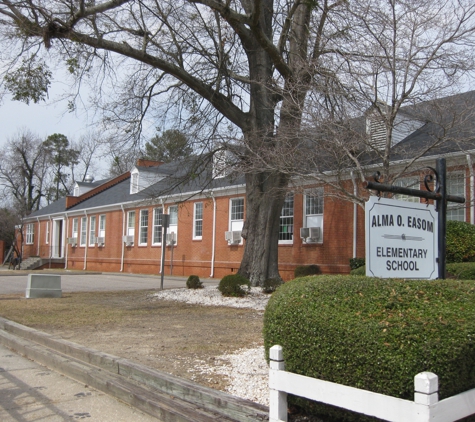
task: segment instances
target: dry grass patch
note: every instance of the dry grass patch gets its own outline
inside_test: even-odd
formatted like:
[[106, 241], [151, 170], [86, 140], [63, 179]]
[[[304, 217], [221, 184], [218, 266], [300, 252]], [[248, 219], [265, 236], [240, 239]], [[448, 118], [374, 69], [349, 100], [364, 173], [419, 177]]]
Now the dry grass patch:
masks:
[[65, 293], [61, 299], [26, 299], [20, 295], [0, 295], [0, 316], [17, 322], [64, 338], [82, 345], [136, 361], [151, 367], [222, 390], [228, 384], [224, 376], [201, 374], [198, 368], [204, 363], [213, 365], [216, 357], [226, 353], [231, 353], [242, 348], [252, 348], [263, 344], [262, 333], [263, 312], [250, 309], [202, 306], [164, 300], [151, 297], [156, 290], [143, 291]]

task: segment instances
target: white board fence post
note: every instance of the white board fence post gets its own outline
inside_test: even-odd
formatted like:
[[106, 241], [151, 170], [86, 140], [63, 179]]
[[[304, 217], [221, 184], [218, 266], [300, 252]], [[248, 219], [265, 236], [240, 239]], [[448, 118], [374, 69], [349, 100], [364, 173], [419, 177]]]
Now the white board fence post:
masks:
[[276, 345], [270, 348], [270, 364], [269, 383], [270, 393], [269, 416], [269, 422], [287, 422], [287, 393], [278, 390], [273, 388], [275, 384], [274, 379], [277, 371], [285, 371], [285, 363], [283, 357], [283, 350], [282, 346]]
[[418, 405], [417, 418], [417, 422], [427, 422], [431, 420], [431, 406], [432, 406], [438, 403], [438, 377], [436, 374], [429, 372], [424, 372], [417, 374], [414, 378], [414, 402]]

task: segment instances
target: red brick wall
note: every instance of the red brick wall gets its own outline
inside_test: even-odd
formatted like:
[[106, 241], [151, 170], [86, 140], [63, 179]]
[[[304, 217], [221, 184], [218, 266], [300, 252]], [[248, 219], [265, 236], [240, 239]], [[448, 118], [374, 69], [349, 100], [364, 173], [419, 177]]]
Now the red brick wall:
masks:
[[[229, 245], [225, 239], [225, 232], [229, 230], [229, 219], [230, 197], [244, 197], [244, 194], [216, 198], [216, 223], [214, 269], [211, 268], [213, 237], [213, 218], [214, 202], [212, 198], [197, 199], [178, 205], [178, 235], [177, 244], [173, 249], [173, 270], [171, 266], [171, 247], [166, 247], [165, 274], [184, 276], [195, 274], [201, 277], [213, 276], [219, 278], [238, 271], [243, 251], [243, 245]], [[294, 235], [293, 244], [279, 246], [279, 265], [282, 277], [286, 280], [292, 279], [296, 265], [318, 264], [324, 273], [347, 273], [349, 269], [349, 259], [353, 257], [353, 217], [354, 207], [353, 203], [326, 195], [324, 199], [323, 244], [304, 244], [299, 236], [299, 231], [303, 224], [303, 194], [296, 193], [294, 197]], [[67, 265], [69, 269], [83, 269], [110, 272], [121, 272], [123, 224], [123, 214], [122, 209], [105, 213], [88, 214], [88, 223], [90, 215], [96, 215], [97, 226], [101, 214], [106, 214], [106, 238], [104, 247], [92, 246], [74, 248], [66, 242], [67, 252]], [[161, 256], [162, 250], [161, 246], [152, 246], [153, 214], [154, 206], [143, 206], [125, 210], [125, 218], [130, 210], [136, 210], [135, 245], [124, 249], [123, 272], [128, 273], [159, 274]], [[356, 248], [356, 257], [365, 257], [365, 238], [364, 209], [357, 205]], [[25, 257], [37, 254], [38, 233], [40, 233], [41, 255], [48, 256], [49, 250], [45, 243], [46, 221], [42, 221], [40, 232], [35, 221], [35, 245], [24, 245]], [[193, 206], [195, 202], [203, 202], [203, 235], [201, 240], [193, 240]], [[149, 225], [147, 246], [138, 246], [140, 209], [149, 209]], [[73, 216], [69, 216], [67, 236], [71, 236]], [[469, 194], [469, 175], [467, 171], [467, 198]], [[471, 218], [467, 209], [467, 222]]]
[[[191, 201], [178, 206], [178, 233], [177, 244], [173, 248], [173, 268], [171, 268], [172, 247], [166, 247], [165, 274], [184, 276], [195, 274], [201, 277], [208, 277], [212, 275], [218, 279], [239, 269], [244, 245], [229, 245], [225, 239], [225, 232], [229, 230], [229, 215], [230, 197], [217, 197], [216, 202], [216, 221], [214, 271], [211, 267], [213, 235], [213, 215], [214, 203], [211, 198]], [[325, 197], [323, 240], [323, 244], [304, 244], [298, 235], [303, 222], [303, 195], [296, 193], [294, 201], [294, 244], [279, 246], [279, 263], [282, 277], [287, 280], [292, 278], [295, 266], [305, 264], [318, 264], [324, 273], [345, 273], [349, 271], [349, 260], [353, 252], [352, 234], [353, 230], [353, 204]], [[68, 247], [68, 269], [84, 269], [85, 248], [87, 249], [86, 270], [119, 272], [121, 268], [123, 221], [122, 210], [106, 213], [106, 235], [105, 246]], [[160, 263], [162, 250], [161, 246], [152, 246], [152, 232], [153, 206], [136, 208], [135, 239], [134, 247], [125, 247], [123, 271], [127, 273], [136, 273], [159, 274]], [[193, 202], [203, 202], [203, 235], [201, 240], [193, 240]], [[148, 243], [145, 247], [138, 244], [140, 209], [149, 209]], [[361, 226], [364, 222], [360, 211], [359, 216], [359, 228], [363, 236]], [[364, 250], [364, 237], [359, 243], [359, 250]], [[95, 215], [98, 224], [100, 214], [88, 214], [88, 223], [90, 215]], [[72, 217], [70, 217], [68, 234], [71, 233]], [[231, 197], [240, 197], [244, 195], [235, 195]]]

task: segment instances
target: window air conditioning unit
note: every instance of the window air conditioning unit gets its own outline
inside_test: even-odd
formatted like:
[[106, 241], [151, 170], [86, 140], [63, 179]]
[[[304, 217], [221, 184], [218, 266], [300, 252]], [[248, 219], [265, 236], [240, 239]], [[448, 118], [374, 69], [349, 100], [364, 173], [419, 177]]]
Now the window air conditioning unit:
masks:
[[225, 234], [225, 240], [228, 241], [228, 244], [233, 245], [239, 244], [241, 241], [241, 231], [226, 231]]
[[126, 245], [127, 246], [133, 246], [134, 242], [134, 236], [123, 236], [123, 241]]
[[98, 246], [104, 246], [105, 240], [105, 238], [103, 237], [96, 237], [95, 242], [96, 244], [97, 242]]
[[72, 247], [76, 247], [77, 245], [77, 237], [68, 237], [68, 244], [72, 246]]
[[307, 243], [318, 243], [321, 239], [321, 228], [319, 227], [310, 227], [306, 228], [301, 228], [300, 231], [300, 236], [306, 244]]
[[166, 236], [166, 244], [167, 246], [171, 246], [176, 244], [176, 233], [172, 232], [173, 233], [168, 233]]

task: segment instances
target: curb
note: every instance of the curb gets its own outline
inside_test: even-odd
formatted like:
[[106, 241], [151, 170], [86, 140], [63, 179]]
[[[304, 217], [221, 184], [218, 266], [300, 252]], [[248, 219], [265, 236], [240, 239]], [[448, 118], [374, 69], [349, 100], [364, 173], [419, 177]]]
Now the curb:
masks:
[[16, 323], [0, 317], [0, 343], [13, 350], [56, 371], [99, 390], [166, 422], [196, 422], [221, 421], [252, 422], [268, 420], [268, 407], [215, 390], [150, 368], [123, 358], [104, 353]]

